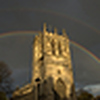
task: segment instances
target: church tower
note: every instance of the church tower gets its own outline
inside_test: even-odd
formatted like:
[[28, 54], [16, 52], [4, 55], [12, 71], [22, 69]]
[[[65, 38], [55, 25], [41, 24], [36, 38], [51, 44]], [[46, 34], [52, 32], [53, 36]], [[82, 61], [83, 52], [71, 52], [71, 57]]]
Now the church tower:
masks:
[[[43, 33], [41, 33], [37, 36], [35, 37], [33, 45], [33, 72], [32, 83], [35, 85], [40, 84], [45, 84], [43, 83], [49, 79], [51, 79], [52, 82], [51, 84], [49, 80], [48, 87], [49, 87], [53, 88], [56, 93], [60, 96], [61, 100], [63, 100], [63, 98], [67, 98], [66, 100], [69, 98], [71, 100], [75, 99], [74, 87], [73, 70], [72, 66], [70, 49], [69, 44], [69, 39], [64, 29], [62, 31], [62, 35], [58, 35], [57, 30], [58, 29], [54, 28], [54, 33], [50, 32], [47, 31], [47, 28], [45, 23], [44, 22], [43, 29]], [[44, 87], [40, 85], [43, 93], [48, 91], [47, 96], [48, 94], [48, 97], [51, 92], [51, 96], [55, 96], [52, 94], [52, 90]], [[54, 100], [53, 98], [50, 99]], [[51, 85], [52, 84], [52, 87]]]
[[76, 100], [74, 82], [73, 75], [73, 71], [71, 59], [70, 47], [69, 43], [70, 41], [64, 29], [62, 31], [62, 35], [59, 35], [56, 28], [54, 28], [54, 32], [48, 32], [47, 29], [46, 25], [44, 22], [43, 28], [43, 32], [41, 32], [37, 35], [35, 36], [32, 47], [33, 47], [33, 51], [32, 70], [32, 78], [31, 83], [21, 88], [16, 90], [13, 94], [13, 96], [14, 100]]

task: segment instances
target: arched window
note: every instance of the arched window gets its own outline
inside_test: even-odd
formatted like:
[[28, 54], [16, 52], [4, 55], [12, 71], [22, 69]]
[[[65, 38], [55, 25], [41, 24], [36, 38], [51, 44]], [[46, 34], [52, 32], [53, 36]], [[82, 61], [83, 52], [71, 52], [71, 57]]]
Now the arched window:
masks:
[[66, 87], [64, 82], [61, 78], [58, 78], [57, 82], [56, 80], [56, 92], [61, 96], [59, 97], [64, 98], [66, 95]]

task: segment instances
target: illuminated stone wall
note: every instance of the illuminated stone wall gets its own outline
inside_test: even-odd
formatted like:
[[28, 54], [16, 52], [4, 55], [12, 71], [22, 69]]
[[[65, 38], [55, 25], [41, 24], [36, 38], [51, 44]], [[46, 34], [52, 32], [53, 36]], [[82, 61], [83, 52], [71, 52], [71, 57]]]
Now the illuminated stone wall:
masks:
[[[69, 45], [69, 39], [66, 33], [65, 34], [65, 30], [62, 31], [62, 35], [58, 35], [57, 33], [57, 29], [55, 27], [54, 29], [54, 33], [50, 32], [47, 31], [46, 24], [44, 24], [43, 30], [43, 34], [42, 32], [37, 36], [35, 36], [33, 43], [33, 60], [32, 64], [33, 68], [32, 73], [32, 80], [31, 84], [28, 85], [29, 87], [26, 86], [16, 91], [15, 90], [14, 97], [15, 97], [21, 94], [22, 95], [25, 97], [25, 95], [32, 93], [33, 93], [34, 100], [76, 100], [75, 95], [74, 85], [73, 72], [71, 61], [71, 57]], [[26, 98], [25, 100], [27, 100]]]

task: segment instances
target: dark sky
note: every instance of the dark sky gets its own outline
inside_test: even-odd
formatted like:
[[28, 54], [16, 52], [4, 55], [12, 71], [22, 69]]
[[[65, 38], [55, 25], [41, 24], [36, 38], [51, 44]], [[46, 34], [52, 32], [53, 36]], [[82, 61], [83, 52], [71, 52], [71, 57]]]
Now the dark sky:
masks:
[[[99, 58], [100, 58], [100, 0], [50, 0], [0, 0], [0, 34], [7, 32], [18, 31], [28, 31], [41, 30], [41, 27], [44, 21], [45, 22], [49, 25], [48, 26], [53, 28], [55, 26], [57, 27], [59, 32], [60, 32], [62, 28], [65, 28], [69, 35], [69, 38], [74, 41], [81, 45], [90, 51]], [[21, 69], [18, 68], [22, 68], [24, 74], [20, 77], [22, 77], [24, 81], [19, 84], [22, 84], [26, 80], [27, 75], [29, 71], [27, 71], [29, 67], [30, 64], [29, 59], [31, 58], [29, 49], [30, 51], [31, 42], [33, 38], [32, 36], [15, 36], [17, 37], [11, 36], [13, 37], [0, 38], [0, 60], [4, 60], [15, 72], [13, 73], [13, 77], [16, 77], [16, 83], [19, 83], [20, 80], [18, 78], [21, 73]], [[84, 84], [99, 83], [100, 60], [97, 62], [87, 54], [81, 51], [77, 48], [72, 46], [73, 53], [74, 57], [73, 56], [74, 60], [73, 62], [75, 66], [76, 70], [75, 70], [77, 82], [81, 84], [84, 83]], [[19, 76], [15, 75], [19, 73]], [[81, 83], [81, 80], [85, 81]], [[94, 77], [92, 79], [91, 75], [92, 76]], [[86, 74], [82, 74], [82, 72], [84, 73]], [[86, 80], [91, 79], [88, 81]], [[26, 75], [26, 77], [23, 76]], [[15, 70], [16, 67], [16, 72]]]
[[79, 43], [84, 46], [91, 51], [97, 56], [100, 58], [100, 17], [100, 11], [99, 13], [100, 7], [100, 1], [98, 0], [94, 1], [94, 0], [89, 1], [79, 0], [73, 0], [75, 1], [69, 0], [40, 0], [42, 1], [34, 0], [8, 0], [10, 1], [4, 0], [0, 0], [0, 31], [1, 33], [4, 32], [20, 30], [40, 30], [43, 22], [46, 22], [53, 27], [56, 26], [60, 31], [63, 27], [64, 28], [70, 33], [70, 38], [75, 41]]

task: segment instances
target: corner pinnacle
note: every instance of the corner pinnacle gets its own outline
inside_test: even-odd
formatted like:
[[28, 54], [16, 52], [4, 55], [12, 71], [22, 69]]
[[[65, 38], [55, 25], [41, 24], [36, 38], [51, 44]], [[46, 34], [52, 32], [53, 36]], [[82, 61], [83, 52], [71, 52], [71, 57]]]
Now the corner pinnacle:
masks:
[[57, 28], [55, 26], [54, 30], [54, 34], [57, 34]]
[[62, 32], [63, 36], [68, 38], [68, 36], [65, 30], [66, 29], [62, 29]]
[[46, 23], [44, 23], [43, 26], [43, 32], [46, 32], [47, 26], [46, 28]]

